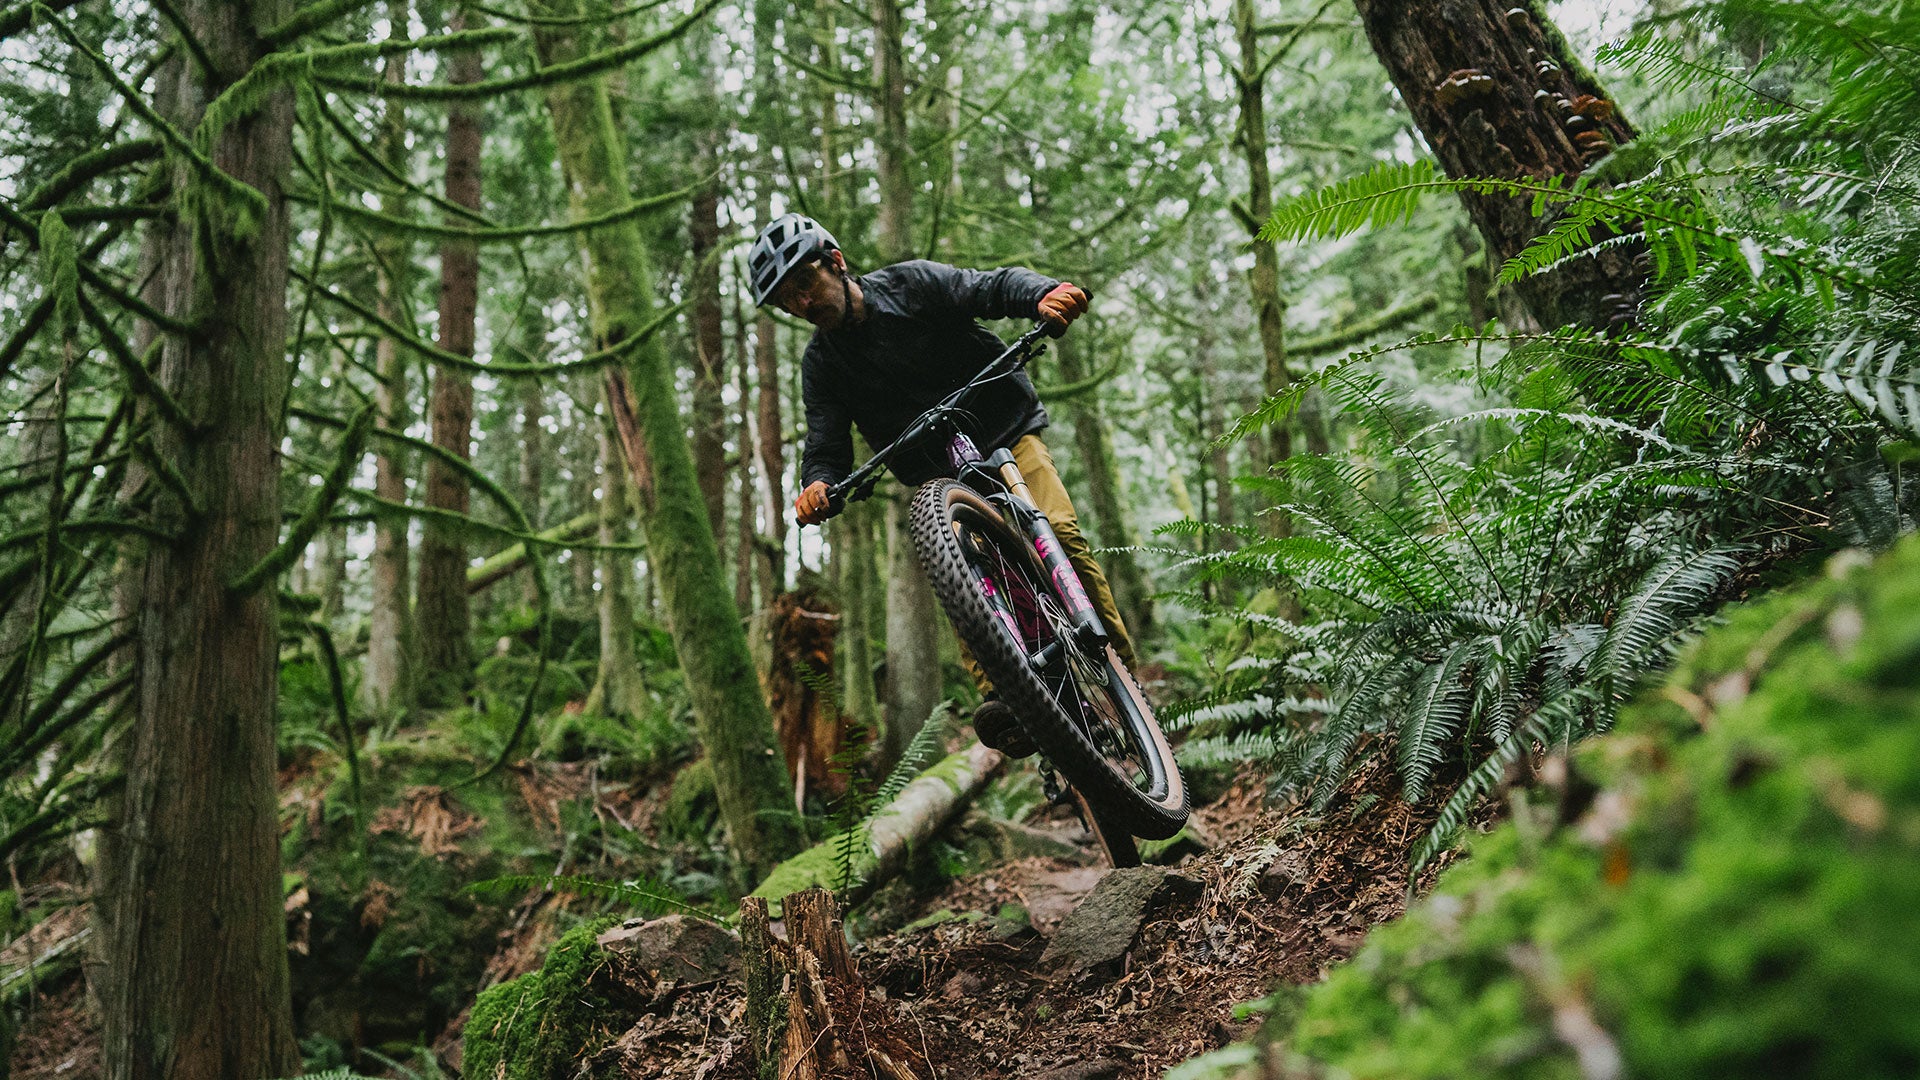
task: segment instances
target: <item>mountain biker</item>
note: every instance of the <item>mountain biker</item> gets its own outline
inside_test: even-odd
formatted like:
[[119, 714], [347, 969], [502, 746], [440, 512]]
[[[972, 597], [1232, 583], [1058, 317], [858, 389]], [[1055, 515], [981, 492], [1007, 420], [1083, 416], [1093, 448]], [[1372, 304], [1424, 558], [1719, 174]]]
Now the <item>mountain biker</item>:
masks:
[[[924, 260], [907, 261], [855, 276], [831, 233], [808, 216], [789, 212], [762, 229], [749, 254], [749, 271], [756, 305], [771, 303], [816, 327], [802, 361], [802, 387], [808, 422], [795, 513], [801, 524], [818, 524], [832, 515], [827, 490], [853, 472], [852, 425], [876, 448], [893, 442], [915, 418], [980, 372], [1005, 346], [975, 319], [1039, 319], [1063, 328], [1088, 309], [1083, 289], [1020, 267], [981, 272]], [[1124, 663], [1133, 666], [1133, 648], [1104, 575], [1079, 529], [1074, 509], [1040, 433], [1050, 421], [1028, 376], [1022, 372], [981, 385], [957, 425], [984, 454], [1009, 448], [1037, 503], [1060, 540]], [[963, 660], [986, 697], [973, 718], [981, 742], [1016, 758], [1036, 750], [1006, 705], [1000, 702], [962, 643]], [[888, 465], [898, 479], [912, 487], [951, 473], [941, 445], [905, 448]]]

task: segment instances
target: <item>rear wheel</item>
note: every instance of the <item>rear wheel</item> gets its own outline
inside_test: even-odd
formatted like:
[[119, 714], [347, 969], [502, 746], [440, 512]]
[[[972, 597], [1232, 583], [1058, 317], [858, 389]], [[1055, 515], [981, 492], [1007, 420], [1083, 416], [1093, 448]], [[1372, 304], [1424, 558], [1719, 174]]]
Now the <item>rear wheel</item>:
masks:
[[930, 582], [961, 637], [1036, 745], [1089, 804], [1089, 825], [1111, 835], [1123, 831], [1152, 840], [1170, 837], [1182, 827], [1189, 811], [1187, 792], [1169, 746], [1136, 684], [1109, 644], [1094, 653], [1075, 644], [1072, 625], [1033, 546], [988, 500], [957, 480], [935, 480], [918, 490], [911, 510], [911, 534]]

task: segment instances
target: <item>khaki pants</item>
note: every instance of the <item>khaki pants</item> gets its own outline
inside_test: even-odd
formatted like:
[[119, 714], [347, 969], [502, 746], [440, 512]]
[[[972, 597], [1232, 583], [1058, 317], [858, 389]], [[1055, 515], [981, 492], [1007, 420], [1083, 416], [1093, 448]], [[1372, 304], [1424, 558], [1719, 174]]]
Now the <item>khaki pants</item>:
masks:
[[[1132, 642], [1113, 598], [1108, 581], [1079, 529], [1073, 504], [1060, 478], [1049, 449], [1038, 435], [1030, 434], [1019, 439], [1010, 449], [1035, 503], [1047, 518], [1068, 556], [1102, 621], [1108, 629], [1114, 646], [1123, 661], [1131, 668], [1135, 662]], [[975, 662], [963, 640], [960, 644], [960, 659], [983, 694], [991, 689], [991, 682]]]

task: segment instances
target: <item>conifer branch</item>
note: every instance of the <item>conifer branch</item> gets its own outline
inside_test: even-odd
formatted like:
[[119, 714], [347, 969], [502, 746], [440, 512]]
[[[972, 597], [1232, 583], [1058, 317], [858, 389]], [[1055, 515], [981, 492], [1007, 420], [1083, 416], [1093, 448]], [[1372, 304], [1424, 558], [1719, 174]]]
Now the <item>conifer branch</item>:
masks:
[[647, 39], [577, 59], [541, 68], [527, 75], [463, 84], [394, 84], [375, 77], [318, 76], [319, 81], [330, 88], [388, 98], [441, 102], [485, 98], [508, 92], [547, 87], [594, 77], [637, 60], [679, 39], [720, 5], [721, 0], [703, 0], [694, 11], [666, 30]]
[[535, 238], [568, 235], [614, 224], [684, 202], [700, 185], [693, 186], [635, 201], [627, 206], [593, 217], [565, 223], [524, 226], [491, 226], [475, 228], [437, 224], [380, 212], [350, 201], [321, 199], [305, 192], [288, 192], [289, 200], [322, 208], [376, 227], [380, 230], [419, 239], [442, 240], [451, 239], [482, 243], [510, 242]]
[[364, 141], [329, 104], [325, 95], [315, 94], [312, 101], [333, 129], [346, 140], [357, 156], [371, 164], [384, 176], [404, 192], [421, 197], [447, 212], [474, 222], [484, 227], [494, 227], [494, 223], [481, 213], [448, 199], [443, 195], [409, 179]]
[[611, 11], [607, 13], [575, 16], [540, 16], [515, 12], [480, 3], [470, 3], [466, 5], [471, 9], [506, 22], [532, 26], [561, 28], [605, 24], [659, 8], [672, 0], [647, 0], [647, 2]]
[[198, 519], [204, 513], [204, 505], [175, 465], [159, 452], [148, 435], [131, 440], [130, 447], [132, 454], [148, 467], [152, 476], [181, 502], [189, 519]]
[[92, 325], [109, 353], [125, 374], [134, 393], [152, 404], [161, 417], [183, 432], [197, 432], [201, 426], [187, 415], [183, 407], [152, 376], [148, 366], [161, 350], [162, 339], [157, 338], [149, 349], [147, 358], [136, 357], [123, 337], [114, 330], [108, 321], [83, 293], [80, 297], [80, 308], [88, 323]]
[[337, 19], [367, 4], [372, 0], [320, 0], [298, 10], [282, 22], [266, 31], [261, 38], [269, 46], [276, 49], [330, 24]]
[[541, 376], [602, 366], [623, 356], [626, 352], [651, 338], [690, 305], [692, 301], [684, 301], [662, 310], [655, 318], [626, 339], [573, 360], [550, 363], [534, 363], [499, 361], [483, 363], [440, 348], [401, 328], [362, 303], [319, 284], [302, 270], [291, 269], [290, 274], [325, 299], [371, 322], [399, 344], [429, 360], [471, 372], [505, 376]]
[[229, 584], [229, 591], [240, 596], [250, 595], [285, 572], [302, 553], [324, 523], [328, 514], [345, 491], [353, 473], [357, 468], [373, 425], [374, 408], [369, 404], [358, 410], [347, 424], [345, 435], [331, 467], [324, 474], [322, 484], [314, 493], [306, 509], [290, 529], [285, 539], [256, 564]]
[[272, 53], [259, 62], [206, 106], [195, 134], [196, 143], [207, 148], [218, 133], [258, 111], [274, 90], [304, 74], [312, 73], [326, 65], [360, 62], [419, 51], [447, 51], [471, 49], [513, 40], [519, 35], [507, 28], [480, 28], [414, 39], [396, 39], [325, 46], [305, 51]]
[[20, 204], [20, 209], [27, 213], [48, 209], [99, 177], [124, 167], [157, 159], [163, 151], [161, 140], [154, 138], [137, 138], [81, 154], [69, 160], [30, 193]]
[[264, 216], [268, 209], [266, 195], [221, 169], [188, 138], [157, 112], [138, 89], [127, 84], [108, 60], [82, 41], [74, 31], [42, 4], [36, 3], [35, 7], [45, 13], [45, 20], [70, 47], [88, 59], [131, 110], [150, 126], [163, 141], [189, 164], [201, 180], [240, 202], [242, 208], [235, 232], [243, 234], [251, 232], [247, 222]]

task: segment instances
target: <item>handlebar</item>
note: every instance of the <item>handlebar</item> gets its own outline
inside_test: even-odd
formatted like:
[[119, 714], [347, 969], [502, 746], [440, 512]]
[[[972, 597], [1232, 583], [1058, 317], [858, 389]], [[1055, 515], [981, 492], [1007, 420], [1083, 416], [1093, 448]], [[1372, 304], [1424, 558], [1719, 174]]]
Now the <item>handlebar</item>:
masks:
[[912, 444], [935, 430], [959, 409], [960, 403], [978, 386], [1022, 368], [1044, 350], [1043, 337], [1057, 338], [1065, 334], [1067, 326], [1038, 321], [970, 380], [910, 423], [900, 436], [874, 454], [848, 477], [828, 488], [828, 517], [837, 516], [849, 501], [860, 501], [870, 496], [879, 479], [880, 470], [900, 448]]

